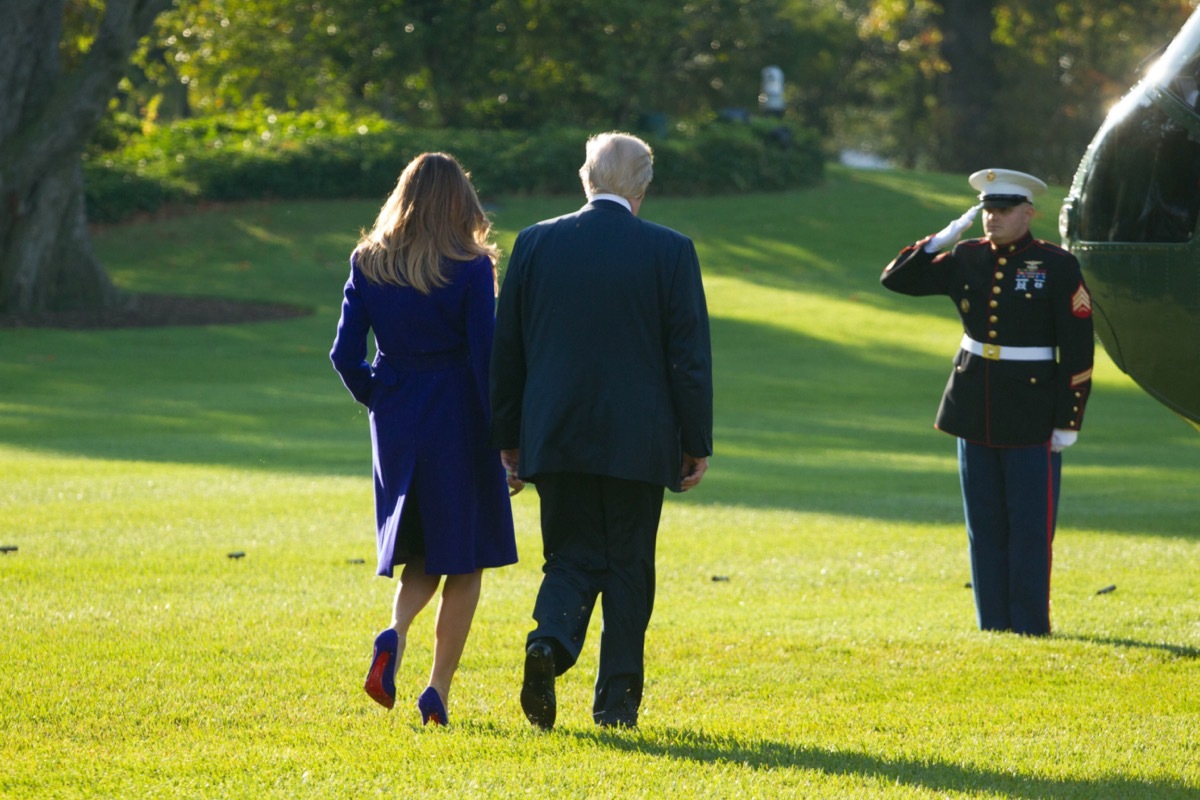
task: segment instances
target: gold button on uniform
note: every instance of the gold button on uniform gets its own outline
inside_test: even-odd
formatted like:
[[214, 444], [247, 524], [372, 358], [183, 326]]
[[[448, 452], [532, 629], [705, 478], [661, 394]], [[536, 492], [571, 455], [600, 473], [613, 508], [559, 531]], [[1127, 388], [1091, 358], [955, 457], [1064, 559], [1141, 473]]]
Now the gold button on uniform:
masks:
[[988, 333], [989, 338], [994, 339], [998, 336], [997, 332], [993, 330]]
[[998, 280], [1002, 280], [1004, 277], [1004, 273], [999, 271], [998, 270], [995, 274], [995, 278]]
[[1029, 382], [1033, 385], [1037, 385], [1037, 378], [1035, 377], [1031, 377]]
[[995, 315], [993, 315], [989, 317], [989, 322], [994, 324], [998, 321], [998, 317]]
[[996, 294], [1000, 294], [1002, 290], [999, 286], [994, 286], [993, 289], [993, 293]]
[[998, 307], [998, 301], [993, 299], [989, 303], [989, 307], [994, 308]]
[[1007, 259], [1004, 257], [1000, 257], [997, 263], [1001, 266], [1003, 266], [1007, 264]]

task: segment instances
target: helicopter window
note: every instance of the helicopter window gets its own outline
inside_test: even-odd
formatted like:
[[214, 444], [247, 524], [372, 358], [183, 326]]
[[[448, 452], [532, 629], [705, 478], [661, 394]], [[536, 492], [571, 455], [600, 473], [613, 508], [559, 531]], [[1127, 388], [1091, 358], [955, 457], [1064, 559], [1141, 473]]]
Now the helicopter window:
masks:
[[1154, 104], [1136, 107], [1099, 142], [1079, 203], [1079, 235], [1085, 241], [1130, 242], [1187, 242], [1193, 237], [1200, 208], [1200, 144], [1191, 138], [1185, 128], [1172, 120]]
[[1172, 93], [1193, 111], [1200, 110], [1200, 55], [1193, 58], [1180, 69], [1171, 80], [1166, 83], [1166, 89]]

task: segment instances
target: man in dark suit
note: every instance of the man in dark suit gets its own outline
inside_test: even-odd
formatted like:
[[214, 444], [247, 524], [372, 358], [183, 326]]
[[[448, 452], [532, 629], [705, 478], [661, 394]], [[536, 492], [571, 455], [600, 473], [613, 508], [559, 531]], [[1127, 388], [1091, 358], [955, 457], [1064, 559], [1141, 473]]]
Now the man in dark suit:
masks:
[[[1091, 299], [1076, 258], [1061, 248], [1030, 235], [1034, 197], [1045, 190], [1045, 184], [1033, 176], [1011, 170], [989, 169], [972, 173], [968, 182], [980, 192], [979, 203], [938, 233], [905, 248], [884, 270], [880, 280], [887, 289], [913, 296], [946, 295], [954, 302], [965, 331], [936, 419], [936, 428], [958, 437], [958, 456], [979, 628], [1042, 636], [1050, 632], [1050, 577], [1063, 451], [1077, 440], [1091, 386], [1094, 347]], [[983, 208], [985, 237], [955, 243]]]
[[654, 601], [656, 537], [665, 488], [685, 492], [700, 483], [711, 453], [712, 405], [711, 349], [705, 297], [695, 248], [685, 235], [637, 218], [652, 172], [652, 152], [644, 141], [626, 134], [608, 133], [590, 138], [580, 175], [589, 201], [579, 212], [535, 224], [518, 234], [499, 299], [491, 368], [492, 442], [500, 451], [514, 490], [530, 480], [539, 493], [545, 566], [533, 614], [537, 627], [528, 635], [521, 703], [528, 720], [544, 730], [553, 727], [556, 714], [554, 679], [576, 663], [598, 595], [604, 619], [592, 715], [599, 726], [636, 726], [644, 680], [644, 640]]

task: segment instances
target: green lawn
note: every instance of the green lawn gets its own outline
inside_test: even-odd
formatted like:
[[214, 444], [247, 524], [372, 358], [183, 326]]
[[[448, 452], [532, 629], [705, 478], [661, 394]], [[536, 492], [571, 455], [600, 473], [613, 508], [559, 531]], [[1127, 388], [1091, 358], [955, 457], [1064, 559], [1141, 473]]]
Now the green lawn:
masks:
[[[658, 598], [651, 633], [641, 729], [601, 733], [589, 720], [598, 620], [579, 666], [559, 682], [559, 726], [550, 735], [533, 731], [518, 708], [522, 647], [540, 574], [536, 493], [515, 500], [521, 563], [487, 575], [478, 620], [450, 700], [451, 727], [422, 729], [414, 704], [429, 672], [433, 613], [418, 619], [398, 681], [398, 708], [386, 713], [360, 691], [374, 633], [387, 622], [394, 583], [375, 577], [367, 420], [327, 363], [351, 246], [377, 209], [375, 202], [257, 204], [105, 230], [95, 244], [117, 281], [131, 289], [293, 302], [315, 309], [309, 318], [238, 326], [84, 332], [0, 330], [0, 544], [20, 547], [0, 562], [0, 798], [712, 797], [891, 798], [1192, 798], [1200, 796], [1199, 434], [1141, 392], [1100, 353], [1086, 428], [1067, 456], [1054, 569], [1052, 638], [1036, 639], [976, 632], [952, 440], [931, 426], [961, 329], [947, 300], [893, 297], [877, 284], [880, 269], [906, 243], [939, 228], [973, 201], [963, 177], [831, 170], [826, 185], [808, 192], [696, 200], [648, 197], [642, 214], [694, 236], [706, 275], [716, 362], [716, 456], [700, 489], [668, 499], [660, 537]], [[579, 199], [498, 199], [494, 216], [506, 251], [524, 224], [578, 207]], [[1057, 195], [1045, 202], [1034, 232], [1056, 242]]]

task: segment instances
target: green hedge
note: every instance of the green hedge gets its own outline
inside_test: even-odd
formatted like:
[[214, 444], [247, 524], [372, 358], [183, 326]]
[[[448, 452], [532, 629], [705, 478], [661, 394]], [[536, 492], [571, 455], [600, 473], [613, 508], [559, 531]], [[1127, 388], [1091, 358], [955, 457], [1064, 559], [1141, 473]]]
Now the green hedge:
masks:
[[[96, 222], [115, 222], [174, 203], [282, 198], [381, 198], [388, 195], [405, 164], [420, 152], [438, 150], [453, 153], [469, 171], [482, 198], [511, 194], [579, 194], [578, 170], [589, 131], [561, 128], [535, 132], [406, 128], [381, 120], [307, 114], [235, 115], [184, 121], [127, 139], [120, 149], [91, 151], [84, 157], [89, 219]], [[780, 190], [812, 185], [822, 178], [823, 156], [814, 133], [773, 120], [757, 119], [747, 123], [715, 122], [665, 136], [645, 136], [655, 151], [654, 192], [666, 195], [698, 195]]]

